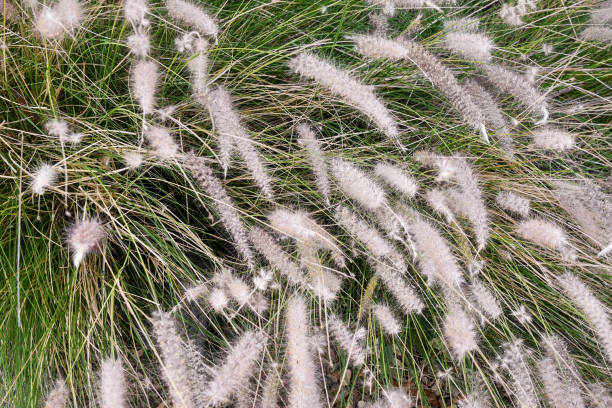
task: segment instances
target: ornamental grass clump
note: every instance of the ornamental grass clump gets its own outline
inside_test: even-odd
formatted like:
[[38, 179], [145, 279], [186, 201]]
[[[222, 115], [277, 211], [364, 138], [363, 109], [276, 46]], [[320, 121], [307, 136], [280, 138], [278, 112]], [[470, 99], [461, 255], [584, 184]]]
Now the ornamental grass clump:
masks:
[[436, 407], [609, 408], [612, 372], [610, 256], [612, 244], [609, 48], [610, 1], [589, 4], [548, 1], [460, 2], [445, 0], [290, 1], [97, 0], [0, 0], [0, 228], [0, 407], [206, 407], [211, 408]]

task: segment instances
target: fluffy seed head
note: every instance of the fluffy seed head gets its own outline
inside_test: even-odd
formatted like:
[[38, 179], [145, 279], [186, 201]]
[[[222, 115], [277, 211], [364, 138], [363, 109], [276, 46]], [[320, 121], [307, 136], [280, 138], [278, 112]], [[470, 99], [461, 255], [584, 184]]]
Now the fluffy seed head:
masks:
[[466, 354], [478, 348], [477, 339], [477, 334], [476, 329], [468, 314], [459, 307], [453, 306], [445, 316], [443, 324], [443, 333], [454, 355], [458, 360], [462, 360]]
[[593, 293], [590, 288], [583, 283], [578, 277], [570, 273], [566, 273], [559, 278], [559, 283], [564, 291], [574, 304], [579, 307], [593, 326], [607, 357], [610, 362], [612, 362], [612, 325], [606, 307]]
[[105, 230], [98, 220], [91, 218], [87, 218], [78, 221], [70, 228], [67, 239], [68, 245], [72, 252], [74, 266], [78, 267], [82, 260], [88, 255], [98, 250], [105, 239], [107, 235]]
[[536, 130], [533, 134], [533, 141], [535, 146], [542, 149], [560, 152], [571, 150], [575, 147], [575, 137], [567, 131], [549, 126]]
[[218, 313], [222, 313], [227, 306], [229, 302], [229, 300], [224, 290], [220, 288], [214, 288], [210, 293], [208, 298], [208, 302], [211, 307], [214, 311]]
[[63, 26], [67, 30], [71, 30], [79, 26], [83, 18], [84, 12], [82, 5], [78, 0], [59, 0], [54, 7], [54, 8], [58, 15]]
[[123, 7], [123, 12], [126, 19], [131, 23], [135, 25], [142, 24], [142, 23], [149, 11], [149, 5], [147, 0], [125, 0]]
[[57, 175], [56, 169], [52, 166], [48, 164], [41, 164], [38, 168], [33, 175], [32, 180], [31, 188], [34, 193], [40, 195], [44, 193], [47, 188], [51, 187]]
[[418, 188], [416, 181], [403, 170], [391, 164], [381, 162], [376, 165], [375, 170], [375, 174], [388, 184], [407, 197], [412, 198], [416, 195]]
[[298, 295], [294, 295], [289, 301], [285, 312], [287, 347], [287, 363], [289, 371], [289, 385], [288, 406], [292, 408], [322, 408], [324, 404], [317, 374], [318, 368], [313, 353], [307, 305], [304, 299]]
[[145, 136], [154, 153], [162, 159], [169, 159], [175, 156], [178, 151], [178, 146], [168, 130], [162, 127], [152, 126], [145, 132]]
[[131, 84], [132, 92], [141, 109], [144, 114], [149, 114], [153, 113], [156, 101], [155, 100], [155, 94], [159, 84], [160, 76], [157, 64], [154, 61], [142, 60], [137, 62], [136, 62], [132, 69], [131, 80]]
[[143, 158], [141, 154], [135, 151], [127, 151], [123, 153], [123, 160], [128, 168], [133, 169], [135, 169], [141, 166], [143, 162]]
[[488, 62], [492, 58], [491, 53], [494, 44], [488, 36], [479, 33], [461, 32], [449, 32], [445, 38], [445, 47], [459, 54], [469, 60], [479, 62]]
[[376, 305], [372, 306], [372, 310], [376, 319], [380, 324], [384, 331], [388, 334], [393, 336], [399, 334], [401, 331], [401, 326], [388, 306], [381, 304]]
[[338, 68], [329, 62], [307, 52], [300, 54], [292, 59], [289, 64], [290, 69], [301, 76], [315, 81], [332, 93], [341, 97], [346, 103], [355, 107], [375, 123], [377, 127], [389, 137], [395, 139], [399, 136], [398, 126], [395, 120], [379, 98], [377, 98], [371, 87], [365, 85], [351, 76], [348, 72]]
[[36, 30], [41, 37], [48, 39], [61, 39], [64, 33], [64, 27], [58, 14], [54, 9], [44, 6], [40, 12], [36, 15], [34, 25]]
[[148, 34], [144, 32], [137, 32], [130, 35], [127, 40], [127, 44], [129, 48], [131, 53], [138, 57], [144, 57], [149, 54], [150, 48], [150, 38]]
[[44, 404], [44, 408], [65, 408], [67, 405], [69, 393], [64, 380], [62, 379], [57, 379], [55, 382], [53, 387], [50, 392], [46, 396]]
[[61, 140], [65, 139], [69, 132], [68, 124], [65, 120], [59, 119], [53, 119], [48, 121], [45, 125], [45, 127], [49, 135], [57, 137]]
[[562, 228], [548, 221], [533, 218], [521, 222], [516, 230], [518, 235], [522, 238], [533, 242], [543, 247], [551, 249], [561, 250], [568, 246], [568, 240], [566, 235]]
[[305, 123], [301, 123], [295, 128], [299, 136], [298, 142], [308, 150], [311, 165], [315, 178], [317, 188], [326, 200], [329, 201], [330, 191], [329, 181], [327, 168], [327, 164], [323, 155], [320, 142], [315, 135], [314, 131]]
[[242, 391], [257, 367], [257, 363], [267, 340], [263, 334], [253, 331], [246, 331], [230, 349], [222, 363], [215, 367], [211, 367], [212, 377], [203, 392], [211, 406], [216, 407], [226, 404], [236, 395]]
[[166, 8], [170, 17], [200, 32], [200, 34], [210, 36], [216, 36], [218, 33], [218, 28], [217, 24], [213, 18], [201, 8], [189, 1], [177, 0], [166, 0]]
[[126, 394], [127, 388], [125, 381], [124, 372], [121, 361], [117, 359], [107, 358], [102, 362], [100, 370], [99, 387], [100, 408], [127, 408]]
[[530, 200], [515, 193], [508, 191], [500, 191], [496, 197], [496, 201], [499, 206], [504, 209], [511, 212], [523, 217], [527, 217], [529, 213], [530, 209]]
[[386, 204], [386, 200], [384, 190], [379, 186], [368, 176], [358, 168], [352, 164], [344, 160], [338, 159], [334, 159], [331, 166], [333, 174], [343, 192], [349, 197], [357, 202], [366, 209], [370, 210], [374, 210]]

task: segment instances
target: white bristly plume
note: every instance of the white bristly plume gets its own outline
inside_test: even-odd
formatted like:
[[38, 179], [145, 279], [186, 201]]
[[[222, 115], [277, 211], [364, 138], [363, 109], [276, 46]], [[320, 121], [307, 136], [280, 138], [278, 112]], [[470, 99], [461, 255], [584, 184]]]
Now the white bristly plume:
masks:
[[501, 358], [502, 364], [509, 374], [511, 380], [509, 386], [512, 396], [516, 403], [516, 406], [520, 408], [536, 408], [540, 407], [537, 396], [535, 387], [531, 377], [531, 373], [528, 361], [528, 352], [523, 345], [521, 340], [516, 340], [504, 345], [504, 352]]
[[50, 136], [58, 137], [59, 141], [64, 141], [68, 135], [69, 131], [68, 125], [66, 121], [62, 119], [50, 119], [45, 125], [45, 127]]
[[605, 26], [591, 26], [584, 29], [580, 34], [580, 38], [587, 40], [605, 42], [612, 42], [612, 28]]
[[594, 328], [601, 344], [609, 361], [612, 362], [612, 325], [610, 322], [610, 317], [606, 307], [593, 293], [577, 276], [570, 273], [566, 273], [559, 278], [559, 282], [563, 290], [576, 306], [582, 311]]
[[225, 89], [221, 87], [216, 87], [208, 92], [206, 95], [198, 99], [208, 108], [214, 124], [216, 132], [219, 151], [219, 158], [222, 166], [225, 172], [229, 166], [232, 152], [235, 148], [239, 151], [246, 165], [254, 179], [264, 195], [270, 199], [273, 199], [272, 183], [260, 154], [255, 147], [249, 134], [242, 124], [239, 114], [235, 109], [232, 102], [230, 93]]
[[535, 130], [533, 133], [533, 142], [536, 147], [546, 150], [561, 152], [572, 150], [575, 146], [575, 137], [565, 130], [549, 126]]
[[208, 45], [208, 41], [204, 39], [198, 39], [193, 42], [197, 45], [195, 46], [197, 52], [194, 57], [193, 55], [187, 64], [187, 67], [190, 73], [190, 79], [192, 86], [193, 92], [196, 97], [203, 97], [208, 90], [208, 64], [209, 62], [207, 53]]
[[145, 137], [154, 153], [162, 159], [170, 159], [177, 155], [178, 150], [178, 146], [167, 128], [156, 126], [150, 126], [145, 132]]
[[72, 254], [74, 266], [78, 268], [82, 260], [88, 255], [98, 250], [105, 239], [107, 234], [100, 222], [92, 218], [85, 218], [87, 219], [78, 220], [69, 230], [67, 236], [67, 242]]
[[520, 75], [501, 66], [490, 64], [481, 64], [480, 67], [485, 74], [487, 79], [495, 88], [504, 93], [510, 94], [526, 108], [539, 113], [542, 117], [538, 123], [543, 124], [547, 122], [549, 115], [545, 96], [536, 89], [533, 85], [528, 82]]
[[568, 260], [573, 259], [575, 255], [564, 230], [554, 223], [541, 219], [531, 218], [520, 222], [516, 230], [517, 234], [524, 239], [535, 243], [543, 247], [556, 250], [562, 252]]
[[379, 231], [369, 225], [348, 208], [340, 205], [336, 209], [335, 218], [340, 226], [346, 229], [353, 237], [363, 243], [370, 252], [379, 260], [384, 261], [385, 259], [391, 261], [395, 267], [401, 271], [406, 270], [406, 266], [402, 256], [386, 239], [382, 237]]
[[38, 34], [44, 38], [61, 40], [65, 32], [68, 32], [79, 26], [83, 18], [84, 13], [80, 2], [76, 0], [60, 0], [51, 7], [44, 5], [42, 7], [35, 16], [34, 26]]
[[380, 324], [384, 332], [391, 336], [398, 335], [401, 331], [401, 326], [391, 309], [386, 305], [381, 304], [377, 304], [372, 306], [372, 310], [375, 318]]
[[190, 1], [176, 0], [166, 0], [166, 8], [170, 17], [200, 32], [200, 34], [210, 36], [216, 36], [218, 33], [218, 26], [215, 20], [205, 11]]
[[327, 324], [329, 332], [338, 343], [343, 351], [347, 353], [348, 358], [354, 367], [358, 367], [364, 364], [367, 353], [366, 346], [366, 337], [367, 331], [363, 328], [359, 328], [354, 332], [337, 316], [332, 314], [328, 316]]
[[323, 408], [324, 404], [317, 373], [319, 369], [318, 363], [316, 363], [310, 335], [310, 330], [308, 311], [305, 300], [300, 295], [294, 295], [288, 302], [285, 314], [286, 318], [287, 362], [289, 374], [288, 408]]
[[493, 41], [487, 36], [481, 33], [465, 32], [448, 32], [445, 37], [445, 44], [446, 48], [459, 54], [466, 59], [477, 62], [486, 62], [490, 61], [492, 57], [491, 52], [494, 46]]
[[125, 0], [123, 7], [124, 16], [131, 24], [136, 25], [140, 25], [145, 20], [146, 16], [149, 12], [149, 4], [148, 0]]
[[400, 388], [394, 388], [392, 389], [385, 389], [381, 390], [382, 396], [377, 400], [371, 403], [366, 405], [367, 408], [411, 408], [415, 406], [413, 398], [404, 390]]
[[121, 361], [117, 359], [107, 358], [101, 363], [99, 382], [99, 408], [127, 408], [127, 387], [124, 372]]
[[283, 380], [279, 371], [279, 364], [275, 363], [272, 363], [267, 371], [261, 393], [261, 403], [260, 408], [279, 408], [278, 399], [280, 392], [280, 390], [283, 386]]
[[46, 408], [65, 408], [67, 405], [69, 396], [69, 392], [63, 379], [57, 379], [55, 382], [53, 387], [47, 395], [45, 399], [43, 407]]
[[600, 382], [595, 382], [597, 383], [588, 384], [588, 398], [590, 403], [593, 408], [608, 408], [612, 406], [612, 391], [609, 386], [605, 384]]
[[489, 142], [484, 125], [484, 119], [482, 113], [470, 96], [459, 84], [453, 72], [422, 46], [416, 42], [409, 40], [395, 40], [367, 35], [356, 35], [351, 37], [358, 52], [365, 57], [410, 62], [416, 65], [433, 85], [446, 95], [452, 105], [463, 117], [466, 122], [475, 129], [480, 130], [484, 141]]
[[338, 68], [331, 63], [321, 58], [307, 52], [303, 52], [292, 59], [289, 64], [292, 71], [305, 78], [313, 80], [334, 94], [339, 96], [348, 104], [353, 106], [373, 121], [380, 130], [393, 140], [397, 141], [399, 134], [398, 126], [392, 115], [373, 91], [372, 87], [363, 84], [346, 71]]
[[517, 194], [513, 192], [507, 191], [500, 191], [496, 197], [496, 201], [499, 206], [505, 210], [521, 216], [526, 218], [529, 214], [530, 208], [530, 200]]
[[123, 160], [127, 168], [133, 169], [137, 169], [138, 168], [142, 165], [143, 161], [143, 156], [139, 152], [133, 151], [127, 151], [123, 153]]
[[131, 53], [138, 57], [144, 57], [149, 54], [150, 48], [150, 38], [148, 34], [143, 32], [137, 32], [130, 35], [127, 40], [127, 44], [129, 48]]
[[419, 216], [409, 227], [415, 243], [419, 260], [419, 265], [421, 272], [427, 277], [429, 284], [440, 283], [449, 287], [456, 287], [463, 282], [463, 275], [455, 257], [452, 252], [447, 242], [434, 226]]
[[437, 168], [438, 174], [437, 181], [453, 181], [458, 184], [459, 188], [450, 188], [436, 191], [436, 196], [428, 197], [435, 209], [445, 215], [448, 221], [452, 219], [448, 213], [448, 209], [452, 210], [453, 216], [464, 217], [471, 223], [478, 246], [479, 251], [485, 248], [489, 235], [488, 214], [478, 179], [468, 161], [464, 158], [456, 155], [452, 156], [442, 156], [426, 151], [421, 151], [414, 154], [414, 159], [428, 167]]
[[491, 290], [480, 281], [476, 279], [469, 286], [470, 297], [475, 303], [480, 313], [486, 316], [492, 320], [495, 320], [502, 315], [502, 310], [499, 302]]
[[417, 293], [402, 277], [402, 276], [383, 263], [378, 263], [376, 269], [376, 273], [380, 278], [382, 282], [402, 308], [405, 314], [414, 313], [412, 312], [420, 313], [424, 307], [424, 304]]
[[131, 76], [131, 87], [132, 93], [144, 114], [150, 114], [154, 112], [155, 105], [156, 103], [155, 94], [159, 85], [160, 75], [157, 64], [155, 62], [147, 60], [142, 60], [137, 62], [136, 62], [132, 69]]
[[310, 163], [315, 177], [317, 188], [328, 203], [329, 201], [330, 193], [330, 189], [327, 165], [321, 149], [321, 144], [311, 127], [305, 123], [301, 123], [295, 128], [299, 136], [298, 141], [304, 148], [308, 150]]
[[195, 408], [195, 399], [191, 386], [191, 379], [190, 377], [193, 373], [189, 366], [185, 346], [181, 338], [177, 332], [175, 323], [170, 313], [156, 312], [152, 317], [153, 332], [159, 348], [159, 352], [161, 359], [161, 366], [164, 380], [169, 389], [169, 393], [174, 407]]
[[583, 232], [587, 235], [589, 239], [595, 242], [601, 250], [597, 256], [605, 256], [608, 252], [612, 250], [612, 196], [604, 192], [600, 186], [593, 181], [588, 179], [584, 179], [577, 183], [561, 181], [555, 183], [557, 188], [555, 194], [560, 203], [562, 208], [571, 216], [573, 221], [579, 225]]
[[211, 406], [216, 407], [226, 404], [238, 393], [244, 388], [258, 367], [258, 363], [266, 343], [266, 338], [262, 333], [251, 331], [246, 331], [240, 338], [230, 349], [222, 363], [214, 367], [210, 367], [211, 378], [203, 392], [207, 398]]
[[278, 209], [271, 212], [268, 216], [271, 226], [283, 234], [296, 240], [301, 245], [306, 243], [314, 245], [320, 249], [332, 251], [332, 256], [337, 266], [343, 268], [345, 263], [344, 256], [336, 244], [336, 241], [333, 236], [320, 226], [305, 212], [301, 210], [293, 211], [282, 209]]
[[79, 0], [59, 0], [53, 7], [59, 17], [64, 29], [70, 31], [78, 27], [83, 19], [84, 13], [83, 7]]
[[557, 336], [545, 337], [542, 341], [545, 352], [545, 356], [537, 362], [536, 367], [544, 388], [545, 393], [551, 408], [585, 408], [585, 403], [581, 395], [581, 391], [580, 386], [576, 380], [579, 374], [567, 349], [564, 342]]
[[249, 233], [249, 239], [255, 248], [264, 255], [270, 265], [274, 266], [282, 275], [284, 275], [291, 284], [303, 286], [307, 284], [306, 278], [298, 266], [289, 256], [269, 233], [261, 228], [255, 226]]
[[208, 297], [208, 303], [213, 310], [217, 313], [222, 313], [227, 306], [229, 302], [229, 300], [226, 293], [224, 289], [219, 288], [215, 288], [211, 290], [211, 291]]
[[386, 183], [408, 198], [412, 198], [416, 195], [418, 188], [416, 181], [406, 172], [400, 168], [391, 164], [379, 162], [375, 168], [375, 174], [379, 177]]
[[213, 200], [213, 204], [219, 213], [222, 221], [234, 240], [237, 249], [250, 265], [253, 263], [253, 255], [248, 242], [247, 234], [237, 211], [222, 182], [216, 177], [206, 163], [206, 159], [198, 157], [194, 155], [188, 155], [184, 162], [184, 166], [190, 170], [194, 178]]
[[466, 354], [476, 350], [478, 348], [476, 328], [469, 316], [460, 306], [452, 306], [444, 318], [442, 330], [445, 337], [454, 356], [458, 360], [462, 360]]
[[37, 168], [32, 177], [32, 181], [31, 188], [34, 194], [42, 195], [45, 191], [47, 189], [52, 186], [54, 182], [57, 175], [57, 172], [55, 168], [49, 164], [43, 163]]
[[331, 164], [332, 173], [338, 183], [341, 190], [350, 198], [354, 200], [367, 210], [375, 210], [387, 204], [384, 190], [359, 168], [345, 160], [339, 159], [334, 159]]

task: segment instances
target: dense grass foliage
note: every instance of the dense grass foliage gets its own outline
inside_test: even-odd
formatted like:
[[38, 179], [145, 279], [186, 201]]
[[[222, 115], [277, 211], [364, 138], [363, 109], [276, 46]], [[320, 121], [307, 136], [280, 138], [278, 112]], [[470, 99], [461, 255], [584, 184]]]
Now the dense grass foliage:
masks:
[[[208, 85], [227, 88], [242, 122], [272, 181], [272, 197], [262, 194], [245, 161], [234, 156], [225, 178], [219, 159], [217, 130], [203, 102], [192, 96], [189, 69], [190, 54], [176, 51], [174, 41], [188, 30], [169, 17], [162, 1], [153, 1], [149, 18], [150, 58], [159, 64], [158, 107], [177, 106], [165, 124], [178, 144], [179, 156], [162, 161], [140, 144], [144, 119], [129, 83], [135, 58], [125, 44], [134, 27], [123, 18], [121, 1], [84, 1], [84, 22], [61, 40], [42, 39], [33, 28], [33, 11], [24, 3], [2, 19], [0, 62], [0, 406], [40, 406], [56, 378], [65, 378], [72, 406], [97, 406], [97, 373], [105, 357], [122, 359], [132, 406], [160, 406], [171, 401], [159, 365], [158, 341], [152, 337], [151, 314], [172, 311], [181, 335], [196, 347], [205, 364], [218, 364], [238, 337], [249, 330], [266, 332], [267, 342], [260, 362], [262, 373], [276, 362], [285, 382], [293, 362], [285, 357], [287, 305], [295, 291], [305, 297], [314, 338], [324, 338], [315, 365], [324, 405], [347, 407], [376, 399], [384, 388], [399, 387], [409, 392], [419, 406], [452, 406], [480, 386], [495, 407], [511, 406], [511, 381], [497, 365], [506, 343], [519, 339], [534, 362], [545, 353], [542, 336], [556, 334], [564, 340], [578, 369], [580, 388], [588, 400], [587, 386], [598, 381], [612, 388], [612, 362], [589, 324], [590, 316], [568, 297], [556, 279], [568, 271], [581, 279], [604, 306], [603, 319], [609, 322], [612, 295], [610, 256], [597, 257], [600, 248], [558, 201], [555, 181], [591, 178], [610, 198], [612, 158], [612, 56], [609, 43], [580, 39], [595, 4], [583, 1], [540, 0], [519, 26], [508, 26], [499, 15], [500, 2], [471, 0], [414, 10], [398, 10], [389, 21], [388, 37], [413, 39], [441, 60], [458, 79], [485, 77], [479, 65], [445, 49], [445, 21], [460, 17], [478, 17], [481, 31], [494, 40], [493, 61], [528, 77], [531, 68], [537, 69], [534, 85], [547, 96], [550, 124], [575, 135], [575, 148], [567, 152], [545, 151], [533, 145], [536, 116], [510, 96], [496, 95], [516, 148], [513, 157], [503, 149], [499, 132], [490, 131], [488, 145], [414, 63], [362, 58], [350, 36], [372, 32], [369, 15], [380, 8], [359, 0], [269, 0], [196, 1], [217, 19], [220, 31], [208, 49]], [[342, 204], [375, 227], [380, 220], [343, 190], [343, 180], [332, 177], [329, 203], [317, 188], [311, 157], [295, 128], [304, 120], [312, 125], [325, 160], [344, 159], [372, 176], [378, 162], [394, 163], [414, 178], [420, 190], [411, 200], [386, 188], [389, 206], [403, 203], [438, 230], [468, 281], [476, 276], [501, 303], [502, 316], [483, 325], [470, 313], [479, 339], [477, 349], [460, 358], [450, 350], [442, 327], [450, 302], [447, 292], [431, 284], [406, 246], [399, 245], [407, 269], [403, 273], [425, 303], [422, 313], [403, 313], [379, 275], [370, 249], [358, 242], [334, 218]], [[270, 309], [259, 315], [246, 307], [215, 314], [205, 300], [186, 300], [186, 290], [202, 283], [211, 288], [227, 267], [248, 283], [268, 263], [258, 254], [251, 268], [239, 253], [216, 207], [219, 197], [206, 192], [181, 159], [190, 152], [203, 158], [222, 182], [245, 229], [265, 227], [296, 263], [309, 259], [343, 281], [334, 303], [288, 283], [284, 275], [276, 271], [273, 288], [265, 292]], [[467, 158], [482, 192], [491, 232], [480, 251], [470, 222], [461, 217], [450, 220], [432, 210], [424, 192], [440, 186], [436, 172], [415, 160], [415, 152], [425, 150]], [[389, 138], [340, 95], [290, 71], [290, 60], [306, 51], [328, 60], [370, 87], [396, 119], [399, 138]], [[270, 227], [269, 213], [278, 209], [305, 211], [330, 233], [347, 263], [341, 268], [331, 251], [303, 248]], [[516, 232], [522, 217], [504, 210], [495, 197], [503, 189], [530, 199], [532, 216], [551, 221], [568, 235], [566, 246], [545, 248]], [[96, 219], [108, 233], [97, 251], [75, 267], [68, 244], [71, 225], [87, 216]], [[364, 365], [354, 367], [345, 351], [329, 338], [327, 323], [333, 313], [353, 328], [365, 327], [368, 350]], [[374, 318], [368, 303], [390, 304], [402, 327], [398, 335], [388, 335]], [[41, 163], [53, 164], [58, 172], [54, 184], [41, 195], [33, 194], [31, 177]], [[61, 143], [44, 126], [51, 119], [66, 119], [71, 130], [83, 134], [81, 144]], [[125, 168], [125, 151], [142, 152], [145, 162], [136, 169]], [[304, 342], [299, 333], [291, 335], [292, 348]], [[296, 399], [284, 388], [281, 405]], [[536, 381], [539, 396], [544, 402], [541, 380]], [[306, 261], [300, 268], [312, 272]]]

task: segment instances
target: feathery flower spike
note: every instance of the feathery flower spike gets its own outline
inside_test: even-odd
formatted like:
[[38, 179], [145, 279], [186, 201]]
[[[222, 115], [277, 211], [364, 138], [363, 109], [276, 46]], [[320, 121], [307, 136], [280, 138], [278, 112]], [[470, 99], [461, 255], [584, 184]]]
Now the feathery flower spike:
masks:
[[207, 398], [211, 406], [216, 407], [228, 403], [237, 393], [241, 392], [254, 372], [261, 354], [266, 344], [266, 339], [263, 334], [253, 331], [246, 331], [239, 339], [236, 343], [232, 345], [221, 365], [210, 368], [211, 378], [203, 392]]
[[193, 374], [188, 363], [186, 349], [184, 344], [176, 329], [176, 325], [170, 313], [160, 312], [155, 312], [152, 317], [153, 332], [159, 347], [163, 377], [169, 389], [171, 399], [175, 407], [190, 408], [195, 408], [195, 398], [192, 390], [190, 386], [191, 382], [190, 378]]
[[543, 247], [556, 250], [562, 252], [564, 257], [572, 261], [575, 257], [575, 253], [568, 240], [566, 233], [562, 228], [551, 222], [540, 219], [532, 218], [520, 222], [516, 230], [517, 234], [524, 239], [535, 243]]
[[388, 110], [375, 94], [370, 86], [364, 85], [346, 71], [338, 68], [331, 63], [321, 58], [307, 52], [303, 52], [292, 59], [289, 65], [291, 70], [301, 76], [315, 81], [332, 93], [341, 97], [348, 104], [353, 106], [373, 121], [380, 130], [399, 144], [398, 140], [399, 132], [397, 123]]
[[452, 71], [441, 63], [436, 57], [415, 41], [407, 40], [394, 40], [368, 35], [356, 35], [351, 37], [358, 52], [365, 57], [398, 61], [402, 60], [414, 63], [422, 72], [427, 79], [446, 96], [455, 109], [461, 114], [466, 122], [475, 129], [480, 130], [483, 140], [488, 144], [488, 138], [484, 124], [484, 119], [482, 113], [471, 97], [458, 82]]
[[453, 305], [445, 316], [442, 329], [445, 338], [448, 342], [451, 350], [454, 356], [457, 360], [461, 360], [470, 352], [474, 351], [478, 348], [476, 328], [467, 313], [459, 306]]
[[234, 148], [239, 151], [247, 167], [264, 195], [270, 199], [273, 199], [272, 184], [260, 154], [253, 145], [252, 140], [246, 129], [242, 125], [238, 112], [234, 109], [230, 93], [225, 89], [221, 87], [216, 87], [208, 92], [206, 95], [198, 99], [208, 108], [215, 126], [221, 164], [225, 173], [229, 166], [232, 152]]
[[528, 217], [530, 210], [530, 200], [517, 194], [513, 192], [507, 191], [500, 191], [496, 197], [496, 201], [499, 206], [505, 210], [521, 216], [522, 217]]
[[340, 346], [347, 354], [353, 366], [358, 367], [364, 364], [367, 352], [365, 344], [367, 331], [363, 328], [359, 328], [354, 332], [337, 316], [332, 314], [328, 316], [327, 323], [328, 329]]
[[523, 345], [521, 340], [517, 340], [505, 344], [504, 349], [505, 349], [501, 359], [503, 367], [508, 371], [511, 380], [510, 384], [510, 388], [513, 398], [516, 402], [517, 406], [521, 408], [537, 408], [541, 405], [538, 402], [535, 386], [533, 382], [529, 365], [527, 360], [528, 356], [528, 352]]
[[336, 265], [343, 268], [345, 263], [344, 256], [336, 244], [335, 238], [319, 225], [305, 212], [300, 210], [296, 211], [291, 211], [282, 209], [278, 209], [271, 212], [268, 216], [271, 226], [283, 234], [296, 240], [299, 245], [310, 244], [314, 245], [320, 249], [332, 251], [332, 256]]
[[559, 282], [563, 290], [575, 305], [583, 312], [594, 328], [601, 344], [609, 361], [612, 362], [612, 325], [607, 311], [605, 306], [581, 280], [575, 275], [570, 273], [566, 273], [559, 278]]
[[88, 255], [98, 250], [105, 239], [107, 234], [100, 222], [92, 218], [86, 218], [78, 221], [69, 229], [67, 236], [67, 242], [69, 247], [72, 252], [74, 266], [78, 268], [82, 260]]
[[253, 255], [248, 242], [247, 234], [237, 211], [222, 182], [216, 177], [206, 163], [206, 159], [191, 154], [186, 157], [184, 162], [184, 166], [191, 171], [192, 175], [199, 185], [213, 200], [213, 204], [219, 213], [224, 224], [234, 241], [237, 249], [245, 259], [249, 265], [253, 265]]
[[133, 65], [131, 76], [131, 87], [134, 97], [137, 101], [144, 115], [149, 114], [154, 112], [156, 102], [155, 98], [155, 94], [159, 85], [160, 75], [157, 64], [155, 62], [147, 60], [140, 60]]
[[124, 16], [131, 24], [136, 25], [142, 25], [145, 20], [146, 16], [149, 12], [149, 4], [148, 0], [125, 0], [123, 7], [123, 12]]
[[201, 8], [189, 1], [177, 0], [166, 0], [166, 8], [170, 17], [181, 22], [190, 27], [199, 31], [202, 35], [213, 36], [217, 36], [219, 29], [217, 23], [210, 15]]
[[69, 392], [63, 379], [57, 379], [54, 384], [53, 388], [51, 390], [47, 395], [44, 402], [44, 408], [65, 408], [67, 405], [69, 396]]
[[102, 362], [100, 370], [99, 387], [99, 396], [100, 400], [99, 404], [100, 408], [127, 408], [127, 388], [125, 380], [124, 372], [121, 361], [117, 359], [107, 358]]
[[56, 169], [52, 166], [48, 164], [42, 163], [37, 169], [34, 173], [32, 177], [32, 181], [31, 188], [34, 194], [42, 195], [45, 191], [47, 189], [52, 186], [54, 182], [57, 175]]
[[150, 126], [145, 132], [145, 136], [154, 153], [162, 159], [170, 159], [177, 155], [178, 150], [178, 146], [169, 131], [163, 127], [155, 126]]
[[382, 282], [391, 293], [402, 308], [404, 313], [408, 314], [413, 312], [420, 313], [424, 309], [424, 304], [415, 289], [414, 289], [397, 273], [388, 266], [382, 263], [378, 263], [376, 267], [376, 273], [380, 278]]
[[386, 305], [382, 304], [377, 304], [372, 306], [372, 310], [374, 315], [376, 319], [380, 324], [382, 328], [387, 334], [392, 336], [397, 335], [401, 332], [401, 326], [394, 315], [390, 308]]
[[334, 159], [331, 164], [332, 172], [342, 191], [350, 198], [356, 201], [367, 210], [375, 210], [387, 204], [384, 190], [359, 168], [347, 161], [340, 159]]
[[555, 194], [563, 209], [570, 214], [572, 220], [578, 224], [586, 235], [602, 249], [597, 255], [601, 257], [612, 251], [612, 196], [603, 192], [600, 186], [588, 179], [584, 179], [579, 183], [574, 183], [561, 181], [555, 183], [557, 188]]
[[408, 198], [412, 198], [416, 195], [418, 188], [416, 181], [403, 170], [398, 167], [388, 163], [379, 162], [375, 168], [375, 174], [379, 177], [386, 183], [394, 188]]
[[289, 385], [288, 408], [324, 408], [317, 372], [318, 368], [313, 353], [307, 305], [304, 299], [298, 295], [294, 295], [289, 299], [285, 314], [286, 324], [287, 352], [287, 358], [289, 374]]
[[299, 135], [298, 142], [308, 150], [310, 162], [315, 178], [317, 188], [329, 204], [330, 191], [327, 164], [323, 155], [320, 141], [318, 140], [310, 126], [305, 123], [300, 123], [296, 128], [298, 135]]
[[575, 147], [575, 137], [567, 131], [549, 126], [538, 129], [533, 132], [533, 141], [535, 146], [542, 149], [560, 152], [571, 150]]

